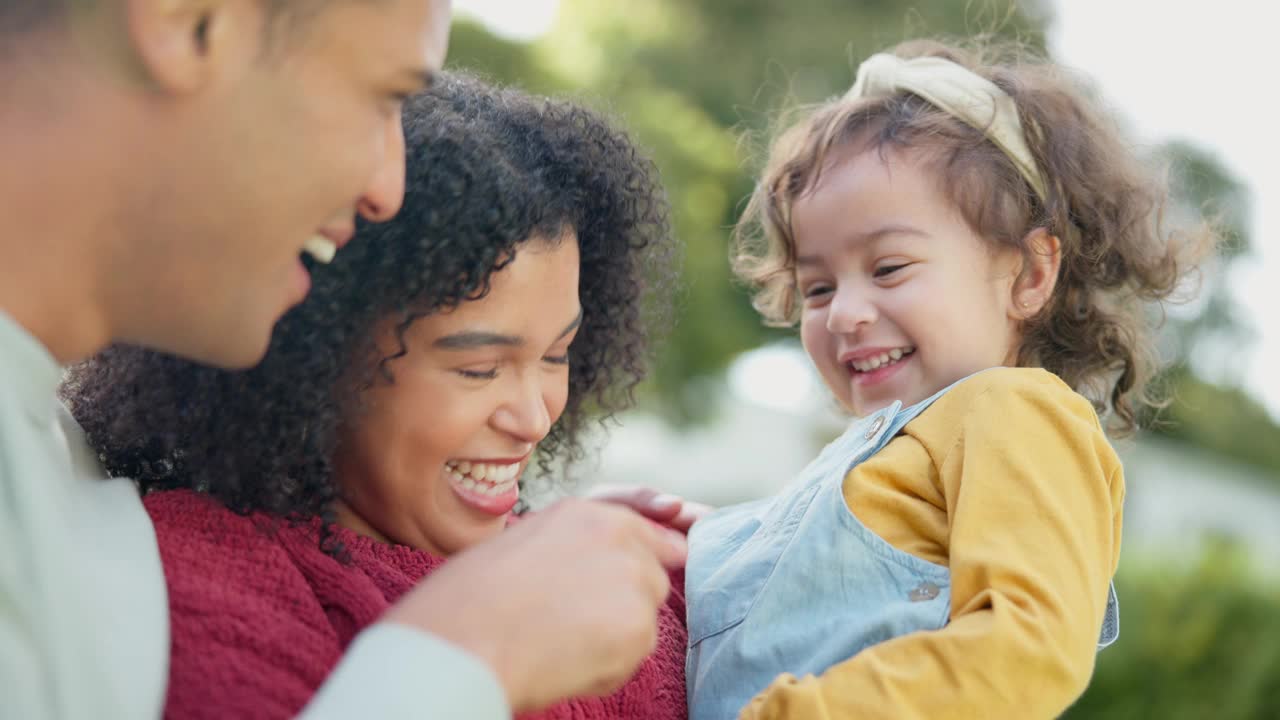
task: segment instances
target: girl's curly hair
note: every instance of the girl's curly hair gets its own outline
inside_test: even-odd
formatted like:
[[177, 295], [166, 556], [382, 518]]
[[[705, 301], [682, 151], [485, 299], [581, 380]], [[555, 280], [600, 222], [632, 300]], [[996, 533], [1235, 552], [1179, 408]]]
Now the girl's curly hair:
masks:
[[1158, 367], [1150, 306], [1172, 299], [1182, 280], [1218, 241], [1208, 225], [1171, 230], [1163, 223], [1167, 191], [1162, 175], [1149, 169], [1125, 141], [1117, 125], [1099, 108], [1087, 88], [1059, 66], [1027, 57], [1016, 48], [979, 43], [972, 51], [931, 41], [910, 41], [889, 51], [903, 58], [934, 56], [951, 60], [992, 81], [1015, 101], [1035, 160], [1048, 182], [1047, 197], [1042, 200], [1001, 150], [978, 131], [914, 94], [902, 92], [884, 99], [836, 99], [797, 111], [802, 116], [775, 139], [764, 171], [735, 232], [734, 271], [755, 290], [754, 304], [769, 324], [786, 326], [797, 322], [800, 306], [795, 277], [795, 244], [789, 221], [793, 202], [813, 187], [837, 150], [847, 147], [884, 154], [890, 150], [918, 152], [936, 173], [938, 185], [981, 238], [1032, 253], [1025, 242], [1033, 228], [1043, 228], [1061, 240], [1061, 268], [1054, 291], [1045, 307], [1025, 324], [1016, 364], [1048, 369], [1091, 400], [1100, 413], [1111, 415], [1111, 429], [1124, 433], [1136, 428], [1139, 405], [1160, 406], [1146, 386]]
[[[211, 495], [237, 513], [264, 512], [286, 518], [327, 517], [338, 490], [331, 463], [343, 419], [360, 408], [363, 391], [376, 382], [394, 382], [386, 361], [405, 352], [404, 333], [418, 318], [486, 294], [491, 274], [509, 262], [522, 243], [535, 237], [555, 238], [572, 228], [580, 244], [582, 324], [571, 350], [567, 409], [538, 448], [543, 468], [553, 459], [574, 460], [583, 454], [580, 435], [589, 414], [609, 415], [632, 404], [634, 387], [646, 375], [650, 334], [667, 321], [675, 256], [666, 203], [655, 167], [626, 136], [598, 114], [577, 105], [490, 86], [466, 75], [449, 74], [407, 104], [404, 115], [407, 156], [406, 194], [402, 211], [388, 223], [359, 225], [356, 239], [328, 265], [311, 265], [313, 288], [307, 300], [280, 319], [263, 362], [247, 372], [216, 369], [135, 347], [115, 346], [71, 369], [61, 392], [110, 474], [134, 478], [144, 490], [191, 488]], [[389, 317], [396, 317], [400, 349], [390, 357], [379, 356], [373, 339], [377, 325]]]

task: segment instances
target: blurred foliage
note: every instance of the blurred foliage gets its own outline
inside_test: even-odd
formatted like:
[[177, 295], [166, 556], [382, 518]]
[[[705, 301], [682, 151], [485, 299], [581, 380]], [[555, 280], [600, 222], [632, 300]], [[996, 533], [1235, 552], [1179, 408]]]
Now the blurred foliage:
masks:
[[[781, 109], [797, 102], [815, 102], [842, 92], [852, 80], [860, 58], [909, 38], [989, 35], [1042, 51], [1050, 18], [1046, 1], [864, 0], [646, 0], [642, 3], [562, 0], [559, 20], [549, 33], [530, 44], [508, 42], [463, 19], [454, 25], [448, 64], [478, 70], [489, 77], [537, 92], [573, 96], [610, 112], [635, 134], [659, 164], [672, 203], [674, 225], [685, 246], [684, 278], [673, 334], [663, 346], [649, 396], [674, 420], [700, 419], [708, 411], [714, 379], [737, 354], [791, 333], [764, 328], [728, 269], [728, 236], [750, 188], [761, 145]], [[1230, 266], [1249, 254], [1247, 191], [1213, 157], [1191, 144], [1175, 142], [1154, 149], [1155, 158], [1168, 164], [1173, 200], [1166, 219], [1174, 224], [1211, 216], [1227, 238], [1218, 261], [1207, 269], [1201, 299], [1171, 314], [1165, 349], [1175, 366], [1163, 379], [1181, 401], [1164, 413], [1166, 432], [1280, 471], [1277, 451], [1250, 448], [1280, 449], [1280, 430], [1257, 405], [1242, 413], [1239, 364], [1251, 335], [1229, 293]]]
[[1186, 308], [1174, 308], [1168, 319], [1165, 354], [1173, 362], [1159, 381], [1172, 401], [1152, 426], [1155, 431], [1266, 470], [1280, 485], [1280, 428], [1264, 407], [1241, 388], [1244, 361], [1255, 334], [1229, 291], [1233, 265], [1250, 259], [1251, 245], [1248, 231], [1250, 198], [1247, 189], [1211, 155], [1189, 143], [1173, 141], [1157, 149], [1157, 158], [1167, 164], [1171, 201], [1165, 219], [1172, 224], [1190, 224], [1202, 219], [1212, 225], [1222, 239], [1214, 260], [1207, 264], [1196, 288], [1198, 295]]
[[1197, 376], [1185, 365], [1179, 365], [1167, 372], [1164, 379], [1173, 393], [1174, 401], [1162, 413], [1155, 430], [1167, 436], [1193, 444], [1251, 465], [1271, 471], [1267, 476], [1280, 485], [1280, 431], [1264, 407], [1238, 387], [1216, 385]]
[[1280, 588], [1259, 580], [1239, 550], [1226, 542], [1210, 543], [1204, 555], [1189, 569], [1172, 570], [1167, 566], [1124, 566], [1116, 579], [1121, 606], [1121, 640], [1100, 653], [1095, 675], [1085, 694], [1063, 717], [1069, 720], [1205, 720], [1271, 720], [1280, 716]]
[[[1208, 223], [1221, 238], [1215, 258], [1207, 263], [1199, 283], [1187, 289], [1199, 292], [1189, 312], [1175, 313], [1172, 318], [1173, 344], [1169, 354], [1180, 361], [1190, 361], [1197, 347], [1212, 343], [1228, 349], [1230, 356], [1238, 356], [1237, 350], [1252, 340], [1251, 328], [1242, 321], [1240, 309], [1230, 295], [1229, 275], [1232, 265], [1248, 256], [1251, 250], [1248, 228], [1250, 217], [1248, 190], [1208, 152], [1183, 141], [1171, 141], [1155, 150], [1156, 160], [1168, 167], [1168, 182], [1171, 201], [1165, 216], [1166, 223], [1176, 227], [1194, 226], [1198, 222]], [[1239, 368], [1225, 367], [1216, 372], [1227, 382], [1239, 381]]]

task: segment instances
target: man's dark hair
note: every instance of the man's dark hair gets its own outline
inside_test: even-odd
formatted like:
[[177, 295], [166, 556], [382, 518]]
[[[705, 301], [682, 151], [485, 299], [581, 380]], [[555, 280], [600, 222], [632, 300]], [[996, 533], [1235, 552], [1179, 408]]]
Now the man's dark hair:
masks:
[[[0, 39], [11, 39], [25, 32], [32, 31], [64, 18], [69, 9], [74, 5], [89, 6], [97, 3], [116, 0], [0, 0]], [[269, 38], [274, 39], [279, 36], [281, 28], [305, 27], [309, 19], [334, 0], [261, 0], [270, 26]]]
[[66, 9], [66, 0], [0, 0], [0, 39], [8, 38], [43, 25], [62, 15]]

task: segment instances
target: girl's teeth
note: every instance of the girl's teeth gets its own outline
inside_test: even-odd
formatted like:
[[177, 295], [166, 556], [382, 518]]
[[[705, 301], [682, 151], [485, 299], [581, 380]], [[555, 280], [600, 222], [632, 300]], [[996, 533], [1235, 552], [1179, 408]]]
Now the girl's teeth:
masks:
[[486, 479], [488, 466], [483, 464], [477, 464], [472, 466], [470, 474], [474, 478], [478, 480]]
[[477, 483], [470, 478], [464, 478], [461, 480], [461, 484], [464, 489], [474, 491], [477, 487]]
[[462, 461], [458, 463], [458, 470], [463, 474], [467, 474], [471, 471], [472, 467], [471, 463], [467, 461]]
[[914, 348], [895, 348], [892, 350], [861, 362], [851, 363], [854, 368], [861, 372], [868, 372], [897, 361], [913, 352]]

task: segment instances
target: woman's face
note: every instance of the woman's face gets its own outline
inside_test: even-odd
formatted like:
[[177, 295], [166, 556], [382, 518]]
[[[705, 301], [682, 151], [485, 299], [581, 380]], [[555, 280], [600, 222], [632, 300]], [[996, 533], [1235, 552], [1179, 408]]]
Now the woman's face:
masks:
[[[521, 245], [513, 262], [492, 277], [488, 296], [418, 320], [404, 333], [405, 354], [386, 363], [395, 382], [380, 382], [366, 394], [367, 409], [353, 417], [342, 434], [335, 465], [343, 499], [336, 506], [339, 523], [359, 533], [446, 556], [501, 532], [518, 497], [517, 479], [530, 460], [532, 452], [564, 410], [568, 392], [568, 350], [580, 323], [578, 243], [571, 231], [554, 243], [536, 238]], [[378, 345], [381, 356], [393, 355], [398, 347], [394, 320], [389, 319], [379, 331]]]

